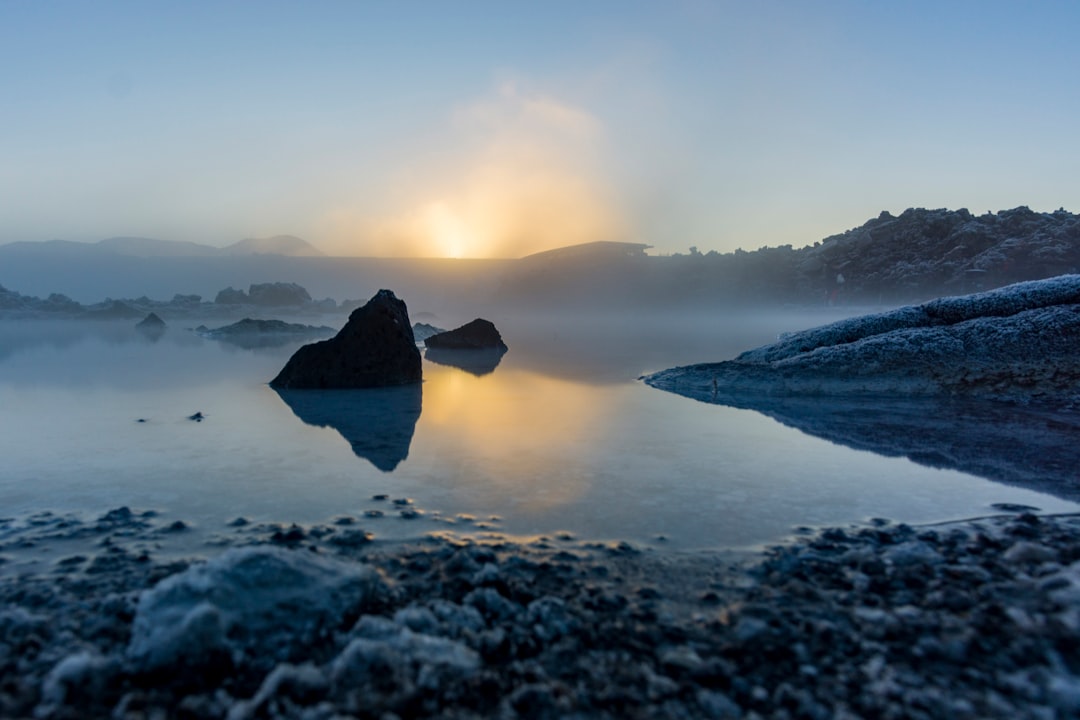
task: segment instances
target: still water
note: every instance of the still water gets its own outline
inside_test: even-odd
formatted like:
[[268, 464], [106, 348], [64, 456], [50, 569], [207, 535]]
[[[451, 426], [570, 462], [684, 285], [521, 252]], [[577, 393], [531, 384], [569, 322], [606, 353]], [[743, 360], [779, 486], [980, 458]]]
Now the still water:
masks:
[[[415, 537], [431, 531], [477, 532], [477, 526], [512, 535], [569, 534], [581, 539], [618, 540], [681, 549], [751, 547], [784, 539], [797, 527], [858, 522], [877, 516], [915, 523], [988, 514], [992, 503], [1020, 503], [1051, 512], [1075, 512], [1080, 506], [1048, 495], [847, 447], [803, 433], [753, 411], [704, 404], [646, 387], [637, 376], [674, 365], [724, 359], [775, 338], [776, 332], [806, 328], [832, 318], [766, 316], [683, 326], [538, 323], [529, 327], [501, 326], [510, 350], [495, 367], [457, 367], [425, 359], [423, 386], [411, 389], [280, 394], [266, 385], [299, 344], [246, 348], [200, 338], [176, 324], [159, 337], [149, 339], [127, 325], [0, 323], [0, 513], [10, 517], [45, 510], [95, 515], [120, 505], [155, 510], [190, 523], [203, 535], [214, 534], [239, 515], [257, 521], [313, 523], [381, 508], [387, 517], [363, 520], [363, 526], [383, 538]], [[410, 499], [422, 517], [404, 520], [378, 494]], [[206, 417], [201, 423], [187, 418], [198, 411]]]

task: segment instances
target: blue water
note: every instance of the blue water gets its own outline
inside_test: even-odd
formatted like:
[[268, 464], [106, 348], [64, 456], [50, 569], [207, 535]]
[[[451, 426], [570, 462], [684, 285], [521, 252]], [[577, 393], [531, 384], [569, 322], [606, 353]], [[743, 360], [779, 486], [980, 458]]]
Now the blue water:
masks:
[[[803, 434], [755, 412], [707, 405], [649, 388], [638, 380], [639, 374], [682, 363], [721, 359], [813, 322], [805, 318], [767, 317], [748, 322], [719, 321], [709, 326], [565, 327], [553, 322], [502, 331], [511, 348], [494, 369], [482, 373], [424, 361], [424, 385], [412, 391], [357, 392], [284, 399], [267, 385], [299, 343], [251, 350], [201, 338], [175, 324], [161, 338], [146, 338], [125, 324], [0, 323], [0, 511], [12, 517], [46, 509], [95, 515], [121, 505], [158, 511], [193, 524], [196, 538], [209, 538], [238, 515], [253, 520], [310, 523], [379, 508], [389, 516], [362, 522], [380, 538], [402, 538], [443, 531], [468, 533], [488, 530], [523, 536], [568, 533], [580, 539], [620, 540], [679, 549], [758, 546], [784, 539], [795, 527], [860, 522], [876, 516], [914, 523], [987, 514], [992, 502], [1020, 503], [1058, 512], [1079, 510], [1074, 503], [976, 477], [855, 450]], [[375, 494], [411, 499], [423, 517], [405, 521]], [[196, 411], [206, 415], [201, 423], [186, 418]]]

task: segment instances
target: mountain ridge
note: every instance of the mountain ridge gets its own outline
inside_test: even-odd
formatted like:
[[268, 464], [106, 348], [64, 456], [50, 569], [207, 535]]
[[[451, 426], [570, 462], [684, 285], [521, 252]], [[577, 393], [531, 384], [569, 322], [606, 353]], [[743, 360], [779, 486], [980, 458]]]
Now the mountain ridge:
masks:
[[116, 236], [93, 242], [78, 242], [59, 239], [41, 242], [17, 241], [0, 245], [0, 252], [52, 254], [72, 253], [93, 254], [110, 254], [131, 257], [157, 258], [172, 257], [219, 257], [253, 255], [280, 255], [290, 257], [325, 257], [324, 253], [302, 238], [290, 235], [277, 235], [265, 238], [246, 238], [226, 246], [219, 247], [188, 241], [165, 240], [135, 236]]

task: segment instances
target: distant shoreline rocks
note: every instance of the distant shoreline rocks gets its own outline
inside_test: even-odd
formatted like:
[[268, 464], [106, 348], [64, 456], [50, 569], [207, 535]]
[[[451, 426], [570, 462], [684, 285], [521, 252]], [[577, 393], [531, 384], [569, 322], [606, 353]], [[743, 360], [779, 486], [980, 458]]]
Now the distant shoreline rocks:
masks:
[[275, 389], [307, 389], [362, 388], [402, 385], [422, 382], [421, 358], [415, 342], [405, 303], [396, 297], [391, 290], [380, 290], [365, 306], [354, 311], [345, 326], [333, 338], [300, 347], [270, 384]]
[[263, 344], [275, 344], [274, 341], [286, 342], [290, 340], [329, 336], [336, 331], [328, 326], [317, 326], [287, 322], [275, 319], [259, 319], [245, 318], [235, 323], [212, 329], [202, 325], [194, 329], [195, 333], [205, 338], [226, 341], [244, 345], [252, 343]]
[[989, 292], [940, 299], [887, 312], [848, 319], [806, 331], [788, 334], [773, 344], [745, 352], [733, 360], [668, 369], [643, 378], [648, 385], [708, 402], [745, 406], [749, 398], [812, 396], [863, 397], [968, 397], [1024, 404], [1047, 404], [1060, 408], [1080, 408], [1080, 275], [1067, 275], [1049, 279], [1015, 284]]
[[229, 287], [219, 292], [213, 302], [205, 301], [199, 294], [175, 294], [171, 300], [154, 300], [145, 296], [121, 299], [106, 298], [103, 302], [84, 305], [63, 294], [53, 293], [44, 299], [10, 290], [0, 285], [0, 319], [39, 320], [134, 320], [152, 313], [161, 318], [175, 319], [186, 318], [235, 318], [242, 315], [254, 315], [270, 311], [295, 315], [322, 315], [344, 313], [359, 305], [354, 301], [343, 301], [340, 306], [332, 297], [314, 301], [305, 288], [295, 283], [276, 282], [252, 284], [247, 292]]

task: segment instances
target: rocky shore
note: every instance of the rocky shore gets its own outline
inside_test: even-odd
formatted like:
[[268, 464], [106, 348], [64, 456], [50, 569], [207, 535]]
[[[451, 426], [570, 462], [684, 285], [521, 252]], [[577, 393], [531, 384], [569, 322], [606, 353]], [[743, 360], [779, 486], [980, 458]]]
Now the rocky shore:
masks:
[[[184, 523], [119, 508], [94, 521], [46, 513], [0, 523], [0, 717], [226, 718], [788, 718], [1074, 718], [1080, 711], [1080, 517], [1035, 515], [1022, 508], [1004, 508], [1003, 515], [916, 528], [879, 519], [861, 526], [817, 530], [744, 561], [722, 553], [675, 553], [560, 538], [430, 537], [410, 543], [384, 543], [372, 537], [353, 516], [310, 527], [262, 525], [239, 520], [219, 535], [215, 557], [180, 560], [162, 551], [187, 531]], [[18, 567], [18, 552], [43, 544], [55, 550], [55, 562], [31, 572]], [[75, 545], [93, 550], [63, 555]]]

